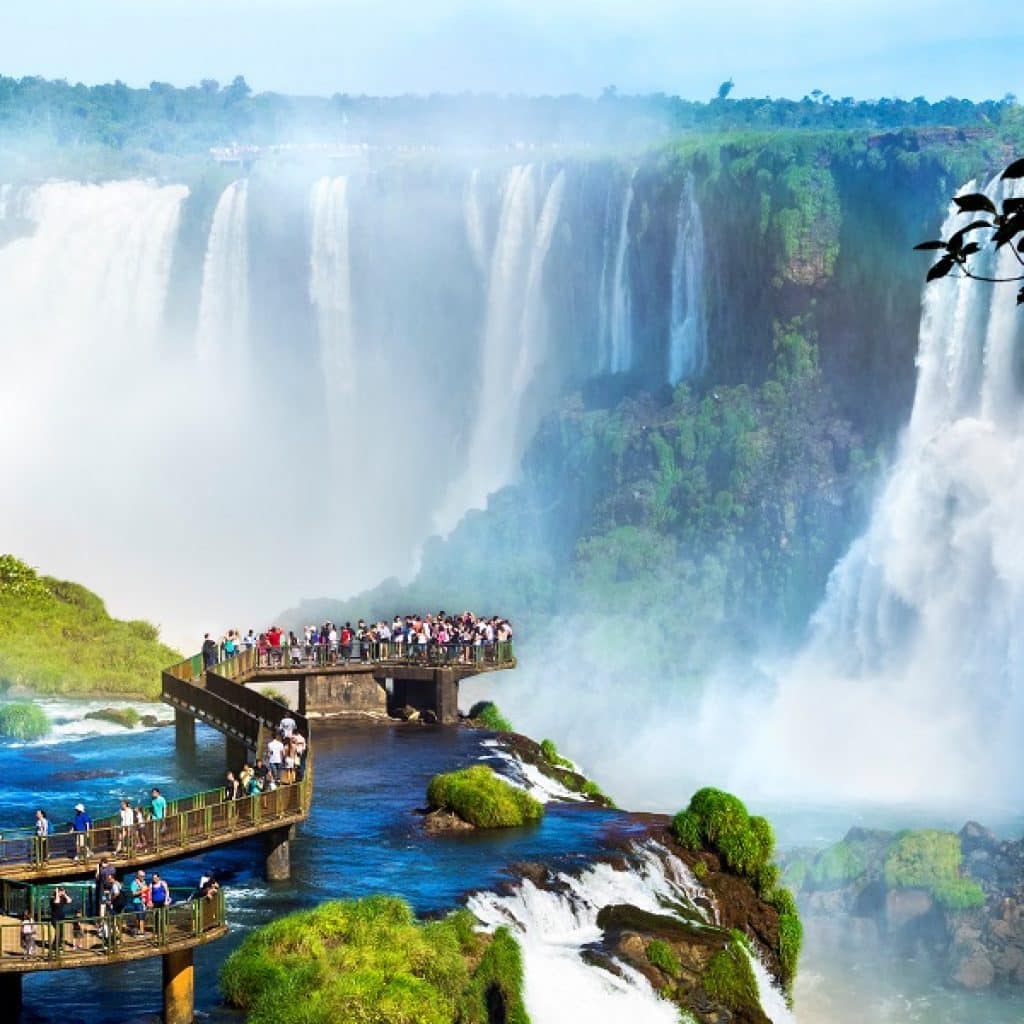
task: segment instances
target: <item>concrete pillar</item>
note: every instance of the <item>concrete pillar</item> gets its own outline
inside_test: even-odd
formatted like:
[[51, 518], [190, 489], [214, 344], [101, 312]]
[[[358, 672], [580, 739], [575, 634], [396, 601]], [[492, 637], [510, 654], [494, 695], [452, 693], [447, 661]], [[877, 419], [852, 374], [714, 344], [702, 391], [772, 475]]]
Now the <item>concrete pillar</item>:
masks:
[[17, 1019], [22, 1007], [22, 981], [23, 975], [19, 973], [5, 973], [0, 975], [0, 1006], [4, 1007], [4, 1019]]
[[163, 1024], [194, 1024], [194, 972], [193, 949], [189, 949], [165, 953], [162, 957], [163, 989]]
[[225, 770], [234, 772], [237, 774], [241, 768], [248, 760], [248, 747], [244, 742], [230, 737], [226, 737], [225, 742]]
[[194, 751], [196, 746], [195, 733], [195, 720], [182, 710], [175, 709], [175, 739], [176, 749], [180, 751]]
[[434, 709], [441, 724], [458, 724], [458, 679], [453, 669], [437, 669], [434, 673]]
[[286, 826], [264, 834], [265, 868], [265, 876], [267, 881], [281, 881], [290, 879], [290, 849], [289, 842], [290, 828]]

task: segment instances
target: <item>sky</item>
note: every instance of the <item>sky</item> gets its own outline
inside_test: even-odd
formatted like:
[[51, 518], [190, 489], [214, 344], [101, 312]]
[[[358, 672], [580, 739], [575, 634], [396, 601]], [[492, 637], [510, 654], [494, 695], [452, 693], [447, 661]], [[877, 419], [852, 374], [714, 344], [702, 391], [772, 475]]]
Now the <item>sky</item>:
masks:
[[629, 94], [660, 91], [697, 99], [710, 98], [724, 79], [733, 78], [736, 96], [802, 96], [817, 88], [835, 97], [1000, 98], [1009, 92], [1024, 96], [1024, 4], [1019, 0], [779, 0], [546, 0], [169, 0], [0, 0], [0, 74], [60, 78], [92, 84], [120, 79], [136, 87], [163, 80], [181, 86], [212, 78], [225, 82], [242, 73], [255, 90], [307, 95], [432, 93], [465, 91], [532, 94], [597, 93], [610, 84]]

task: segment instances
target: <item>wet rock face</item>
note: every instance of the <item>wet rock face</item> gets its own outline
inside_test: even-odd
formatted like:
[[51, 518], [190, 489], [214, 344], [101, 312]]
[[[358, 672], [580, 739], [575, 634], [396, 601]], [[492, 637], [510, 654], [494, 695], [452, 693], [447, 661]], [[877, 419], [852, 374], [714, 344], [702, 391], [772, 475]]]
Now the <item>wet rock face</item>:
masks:
[[426, 832], [436, 834], [454, 832], [470, 831], [475, 830], [475, 826], [452, 812], [443, 810], [435, 810], [427, 813], [423, 816], [423, 827]]

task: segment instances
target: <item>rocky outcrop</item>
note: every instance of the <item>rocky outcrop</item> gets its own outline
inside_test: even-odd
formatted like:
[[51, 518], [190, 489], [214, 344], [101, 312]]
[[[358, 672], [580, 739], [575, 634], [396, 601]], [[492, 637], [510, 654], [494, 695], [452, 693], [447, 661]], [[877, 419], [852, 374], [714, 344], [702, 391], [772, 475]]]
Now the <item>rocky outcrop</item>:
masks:
[[[923, 873], [914, 885], [897, 884], [902, 877], [894, 853], [907, 838], [923, 834], [851, 829], [842, 842], [811, 856], [789, 855], [786, 859], [786, 877], [796, 890], [801, 909], [820, 939], [833, 935], [838, 943], [848, 937], [850, 927], [867, 929], [872, 939], [887, 946], [896, 955], [927, 956], [950, 984], [971, 990], [1004, 985], [1024, 985], [1024, 841], [1001, 840], [979, 823], [968, 822], [959, 833], [927, 833], [943, 840], [946, 847], [960, 850], [952, 875], [932, 878]], [[927, 870], [943, 870], [942, 861], [934, 861]]]

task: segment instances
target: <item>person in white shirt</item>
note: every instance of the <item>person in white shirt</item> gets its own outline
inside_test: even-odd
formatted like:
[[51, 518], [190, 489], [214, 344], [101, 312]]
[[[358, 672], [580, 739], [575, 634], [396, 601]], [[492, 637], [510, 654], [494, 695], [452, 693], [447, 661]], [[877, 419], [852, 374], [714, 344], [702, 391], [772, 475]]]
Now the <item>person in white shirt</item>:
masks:
[[123, 799], [120, 803], [119, 818], [120, 825], [118, 842], [114, 852], [115, 855], [127, 850], [130, 841], [135, 819], [133, 810], [128, 801]]
[[279, 780], [283, 766], [284, 748], [284, 743], [275, 735], [267, 744], [267, 762], [271, 772], [275, 780]]

